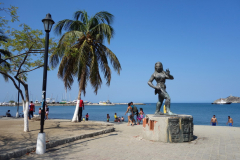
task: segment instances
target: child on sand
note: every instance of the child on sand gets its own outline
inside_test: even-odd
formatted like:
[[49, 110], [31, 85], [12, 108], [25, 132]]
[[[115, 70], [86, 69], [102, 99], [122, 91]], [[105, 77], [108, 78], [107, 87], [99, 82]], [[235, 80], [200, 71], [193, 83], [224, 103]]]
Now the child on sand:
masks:
[[39, 115], [41, 115], [41, 108], [39, 108]]
[[121, 121], [123, 122], [124, 121], [124, 117], [122, 115]]
[[144, 115], [143, 108], [140, 108], [140, 110], [137, 120], [138, 118], [138, 125], [139, 125], [141, 121], [144, 117], [145, 113]]
[[120, 115], [118, 118], [118, 122], [121, 122]]
[[110, 118], [109, 114], [107, 114], [107, 122], [109, 122]]
[[88, 121], [89, 116], [88, 113], [87, 113], [85, 117], [86, 117], [86, 121]]

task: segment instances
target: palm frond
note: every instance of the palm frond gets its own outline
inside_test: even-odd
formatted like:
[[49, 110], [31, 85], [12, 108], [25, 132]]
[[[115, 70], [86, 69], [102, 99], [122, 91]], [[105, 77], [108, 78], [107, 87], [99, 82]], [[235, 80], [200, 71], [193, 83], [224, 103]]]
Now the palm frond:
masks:
[[104, 75], [104, 79], [105, 78], [107, 82], [105, 83], [109, 86], [110, 85], [111, 77], [111, 70], [108, 64], [108, 60], [105, 53], [101, 47], [100, 49], [99, 45], [96, 49], [97, 52], [99, 57], [98, 60], [98, 61], [100, 65], [101, 71], [102, 71]]
[[101, 21], [99, 22], [103, 23], [107, 22], [108, 26], [109, 25], [113, 22], [114, 18], [114, 16], [108, 12], [106, 11], [102, 11], [97, 13], [93, 16], [99, 20], [97, 21]]
[[100, 24], [96, 26], [93, 28], [92, 27], [92, 32], [95, 33], [101, 34], [105, 37], [106, 37], [109, 44], [110, 44], [111, 37], [112, 39], [114, 34], [114, 29], [109, 25], [103, 23], [101, 24]]
[[65, 55], [62, 59], [61, 64], [60, 62], [58, 73], [58, 77], [62, 79], [64, 83], [65, 89], [68, 90], [66, 89], [71, 89], [71, 87], [74, 81], [74, 78], [72, 77], [76, 76], [77, 70], [77, 59], [74, 57], [70, 55], [66, 56]]
[[105, 52], [108, 58], [109, 58], [112, 65], [115, 71], [117, 71], [118, 74], [120, 74], [121, 66], [119, 61], [115, 54], [108, 48], [102, 44], [99, 44], [100, 46]]
[[73, 22], [73, 20], [65, 19], [61, 21], [60, 21], [55, 25], [54, 29], [54, 33], [58, 35], [61, 35], [63, 30], [67, 30], [67, 32], [69, 28]]
[[85, 25], [88, 20], [88, 17], [87, 12], [83, 10], [78, 10], [80, 11], [76, 11], [74, 14], [74, 19], [79, 21], [79, 20], [83, 22]]
[[97, 94], [97, 92], [100, 87], [102, 83], [101, 77], [99, 73], [98, 60], [97, 56], [96, 55], [93, 47], [91, 47], [92, 56], [91, 58], [90, 73], [90, 82], [93, 88], [95, 93]]

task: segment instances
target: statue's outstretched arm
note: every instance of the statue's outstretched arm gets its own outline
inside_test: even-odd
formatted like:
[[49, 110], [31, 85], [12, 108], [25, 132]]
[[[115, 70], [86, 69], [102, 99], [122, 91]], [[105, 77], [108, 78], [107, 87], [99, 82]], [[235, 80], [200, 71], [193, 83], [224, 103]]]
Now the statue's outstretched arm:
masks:
[[157, 87], [152, 84], [152, 83], [154, 79], [154, 73], [150, 78], [148, 82], [148, 85], [153, 88], [155, 89], [159, 89]]

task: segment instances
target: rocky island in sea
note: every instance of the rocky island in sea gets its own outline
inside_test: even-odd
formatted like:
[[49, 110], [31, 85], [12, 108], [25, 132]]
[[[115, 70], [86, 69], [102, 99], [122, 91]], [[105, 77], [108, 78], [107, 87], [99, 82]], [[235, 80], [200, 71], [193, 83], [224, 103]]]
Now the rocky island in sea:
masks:
[[226, 98], [220, 98], [214, 101], [213, 104], [214, 104], [218, 103], [222, 100], [226, 102], [236, 103], [240, 103], [240, 97], [230, 96]]

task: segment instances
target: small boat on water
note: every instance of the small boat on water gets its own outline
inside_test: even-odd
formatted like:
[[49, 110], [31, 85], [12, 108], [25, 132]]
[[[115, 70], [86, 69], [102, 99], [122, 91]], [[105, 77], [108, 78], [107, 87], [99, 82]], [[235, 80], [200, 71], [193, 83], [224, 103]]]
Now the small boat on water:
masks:
[[231, 102], [227, 102], [221, 98], [220, 101], [218, 101], [214, 103], [211, 104], [214, 104], [224, 105], [227, 104], [231, 104]]
[[68, 102], [65, 100], [61, 100], [63, 101], [59, 102], [59, 104], [66, 104]]
[[50, 103], [50, 98], [46, 98], [46, 103]]
[[101, 101], [97, 104], [102, 105], [116, 105], [108, 100], [105, 102], [106, 101]]

